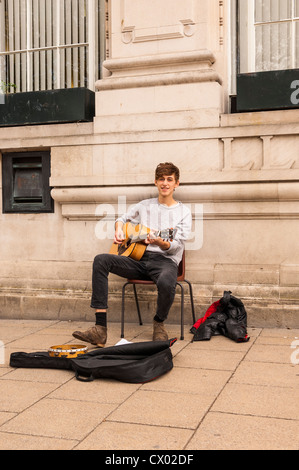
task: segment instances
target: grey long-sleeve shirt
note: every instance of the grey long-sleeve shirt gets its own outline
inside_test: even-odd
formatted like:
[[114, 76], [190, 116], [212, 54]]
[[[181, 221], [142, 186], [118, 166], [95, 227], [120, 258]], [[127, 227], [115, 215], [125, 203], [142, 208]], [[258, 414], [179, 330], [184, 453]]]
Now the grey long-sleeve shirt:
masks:
[[141, 224], [149, 228], [153, 231], [158, 231], [170, 229], [176, 229], [176, 234], [172, 242], [170, 240], [170, 248], [167, 250], [163, 250], [159, 247], [155, 245], [149, 245], [147, 248], [148, 251], [159, 253], [166, 257], [170, 258], [178, 265], [181, 261], [184, 249], [184, 242], [189, 238], [192, 224], [192, 217], [189, 208], [180, 202], [170, 207], [159, 203], [158, 198], [154, 198], [141, 201], [141, 202], [129, 208], [126, 214], [119, 218], [118, 218], [116, 222], [130, 222], [134, 224]]

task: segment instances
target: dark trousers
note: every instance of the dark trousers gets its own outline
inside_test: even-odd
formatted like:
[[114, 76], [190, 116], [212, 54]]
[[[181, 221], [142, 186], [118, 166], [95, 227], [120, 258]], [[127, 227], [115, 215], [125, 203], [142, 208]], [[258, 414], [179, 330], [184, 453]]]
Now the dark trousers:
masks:
[[151, 280], [156, 284], [158, 292], [156, 316], [162, 321], [166, 320], [175, 295], [178, 267], [174, 261], [162, 255], [147, 251], [139, 262], [127, 257], [109, 254], [102, 254], [95, 257], [93, 265], [92, 288], [92, 292], [91, 307], [97, 309], [108, 309], [108, 274], [112, 273], [128, 279]]

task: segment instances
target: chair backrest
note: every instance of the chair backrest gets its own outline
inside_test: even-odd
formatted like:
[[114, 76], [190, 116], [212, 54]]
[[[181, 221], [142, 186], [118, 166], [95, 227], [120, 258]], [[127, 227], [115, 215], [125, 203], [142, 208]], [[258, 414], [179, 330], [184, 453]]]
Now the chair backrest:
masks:
[[178, 270], [178, 276], [177, 281], [183, 281], [185, 277], [185, 250], [183, 253], [182, 259], [179, 265]]

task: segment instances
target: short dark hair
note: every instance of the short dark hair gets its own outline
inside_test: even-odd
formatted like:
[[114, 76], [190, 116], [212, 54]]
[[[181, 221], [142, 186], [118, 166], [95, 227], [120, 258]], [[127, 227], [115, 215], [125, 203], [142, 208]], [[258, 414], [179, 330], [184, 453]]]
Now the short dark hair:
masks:
[[179, 181], [180, 175], [180, 171], [174, 164], [169, 162], [164, 162], [166, 163], [160, 163], [157, 167], [155, 173], [155, 180], [157, 180], [161, 177], [165, 175], [169, 176], [173, 174], [175, 175], [175, 180], [178, 181]]

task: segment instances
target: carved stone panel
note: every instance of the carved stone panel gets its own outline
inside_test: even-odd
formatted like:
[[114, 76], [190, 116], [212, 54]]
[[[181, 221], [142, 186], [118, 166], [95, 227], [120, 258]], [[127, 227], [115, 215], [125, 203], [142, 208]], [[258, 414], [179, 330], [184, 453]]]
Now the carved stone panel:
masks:
[[194, 0], [186, 0], [183, 2], [180, 0], [171, 0], [171, 9], [168, 2], [162, 2], [159, 0], [151, 0], [150, 5], [147, 0], [121, 0], [121, 15], [122, 41], [125, 43], [135, 42], [133, 43], [152, 41], [166, 39], [180, 38], [185, 36], [189, 37], [194, 34], [195, 25], [193, 8]]
[[223, 161], [220, 165], [224, 171], [239, 170], [249, 171], [250, 170], [291, 170], [298, 167], [299, 163], [298, 153], [295, 150], [297, 146], [299, 151], [299, 139], [290, 138], [282, 136], [278, 137], [269, 135], [251, 138], [240, 138], [228, 137], [222, 139], [223, 145]]

